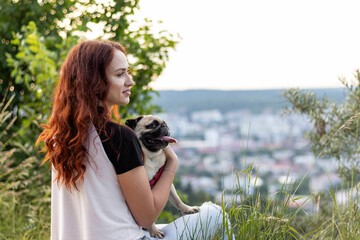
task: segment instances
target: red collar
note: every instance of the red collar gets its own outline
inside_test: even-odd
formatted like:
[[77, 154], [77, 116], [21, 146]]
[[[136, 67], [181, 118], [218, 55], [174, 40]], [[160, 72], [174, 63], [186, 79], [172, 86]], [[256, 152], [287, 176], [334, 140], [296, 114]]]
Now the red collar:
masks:
[[149, 182], [151, 188], [153, 188], [156, 183], [159, 179], [163, 171], [164, 167], [165, 166], [162, 166], [155, 175]]

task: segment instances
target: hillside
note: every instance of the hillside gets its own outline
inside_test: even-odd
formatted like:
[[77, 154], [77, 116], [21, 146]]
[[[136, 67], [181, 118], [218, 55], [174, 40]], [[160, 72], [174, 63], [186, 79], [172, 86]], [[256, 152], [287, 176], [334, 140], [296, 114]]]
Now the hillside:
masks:
[[[282, 90], [236, 90], [232, 91], [210, 90], [191, 90], [179, 91], [169, 90], [167, 91], [159, 91], [160, 96], [154, 96], [153, 103], [161, 106], [164, 111], [169, 112], [183, 112], [185, 113], [194, 111], [214, 109], [218, 109], [223, 112], [240, 109], [248, 109], [256, 113], [265, 109], [280, 110], [287, 104], [281, 94]], [[332, 89], [308, 89], [307, 91], [315, 92], [317, 96], [321, 97], [326, 96], [337, 102], [344, 100], [344, 88], [334, 88]]]

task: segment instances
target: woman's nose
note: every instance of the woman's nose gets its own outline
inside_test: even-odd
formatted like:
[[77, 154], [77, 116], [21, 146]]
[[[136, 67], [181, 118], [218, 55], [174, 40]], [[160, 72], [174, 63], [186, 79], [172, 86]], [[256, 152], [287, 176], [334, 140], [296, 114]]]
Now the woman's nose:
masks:
[[135, 83], [132, 78], [133, 77], [129, 76], [126, 82], [126, 83], [128, 86], [132, 86], [136, 84]]

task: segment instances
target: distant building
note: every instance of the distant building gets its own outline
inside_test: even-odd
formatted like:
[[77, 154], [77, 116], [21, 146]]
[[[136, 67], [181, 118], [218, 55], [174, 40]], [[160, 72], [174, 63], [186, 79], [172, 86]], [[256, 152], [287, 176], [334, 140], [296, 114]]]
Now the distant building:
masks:
[[186, 175], [181, 177], [181, 183], [183, 187], [188, 187], [186, 186], [190, 185], [193, 191], [197, 191], [202, 190], [206, 192], [206, 193], [213, 194], [217, 191], [218, 186], [216, 181], [212, 178], [208, 177], [197, 177], [193, 175]]
[[335, 186], [341, 183], [341, 177], [337, 174], [333, 173], [328, 175], [326, 174], [325, 174], [318, 176], [314, 176], [311, 178], [310, 185], [311, 192], [319, 192], [323, 190], [327, 190], [330, 189], [330, 183], [334, 188]]
[[358, 185], [351, 189], [349, 189], [338, 191], [335, 194], [335, 198], [338, 205], [343, 205], [348, 204], [353, 201], [357, 201], [358, 204], [359, 202], [360, 196], [359, 194], [360, 186], [358, 183]]
[[215, 122], [221, 122], [224, 120], [223, 116], [219, 110], [218, 109], [214, 109], [214, 110], [201, 111], [197, 111], [192, 113], [191, 116], [192, 121], [195, 122], [206, 124], [212, 123]]

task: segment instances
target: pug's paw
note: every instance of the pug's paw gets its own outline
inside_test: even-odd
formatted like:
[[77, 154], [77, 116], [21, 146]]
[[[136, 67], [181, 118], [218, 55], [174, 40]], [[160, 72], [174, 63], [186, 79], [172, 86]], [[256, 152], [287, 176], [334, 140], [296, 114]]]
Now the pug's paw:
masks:
[[185, 205], [183, 208], [179, 209], [183, 214], [192, 214], [196, 213], [200, 211], [200, 208], [197, 206], [189, 206]]
[[153, 224], [149, 227], [151, 228], [146, 229], [149, 231], [151, 237], [157, 238], [159, 239], [163, 239], [165, 236], [164, 232], [163, 232], [156, 227], [155, 224]]

